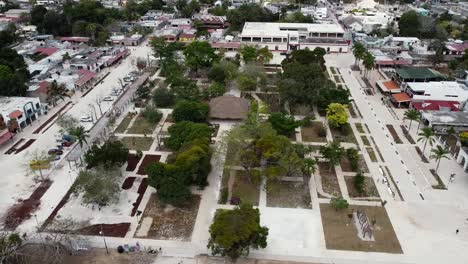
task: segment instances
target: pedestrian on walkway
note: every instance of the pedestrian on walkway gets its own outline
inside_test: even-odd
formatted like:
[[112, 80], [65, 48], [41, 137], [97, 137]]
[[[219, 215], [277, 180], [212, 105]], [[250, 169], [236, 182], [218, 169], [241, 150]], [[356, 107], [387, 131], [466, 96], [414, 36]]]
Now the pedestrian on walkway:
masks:
[[459, 229], [456, 229], [456, 234], [460, 233], [459, 232]]

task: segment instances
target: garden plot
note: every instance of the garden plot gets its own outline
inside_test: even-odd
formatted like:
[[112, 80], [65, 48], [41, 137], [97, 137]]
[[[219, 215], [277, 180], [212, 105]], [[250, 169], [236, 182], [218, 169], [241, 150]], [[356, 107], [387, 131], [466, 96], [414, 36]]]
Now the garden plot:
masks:
[[146, 175], [145, 169], [150, 165], [155, 162], [157, 162], [160, 160], [161, 156], [162, 155], [154, 155], [148, 154], [144, 156], [143, 160], [138, 168], [137, 174], [142, 175]]
[[[235, 171], [234, 175], [231, 173], [230, 183], [232, 180], [232, 184], [230, 190], [231, 204], [237, 204], [238, 202], [243, 203], [249, 203], [257, 207], [259, 203], [260, 190], [260, 186], [253, 183], [249, 181], [248, 177], [244, 171]], [[234, 179], [231, 178], [234, 176]]]
[[135, 170], [138, 164], [141, 159], [142, 158], [138, 156], [135, 154], [131, 154], [131, 152], [128, 156], [127, 161], [126, 171], [130, 172]]
[[165, 205], [160, 202], [155, 194], [152, 194], [141, 217], [141, 221], [136, 233], [136, 237], [156, 239], [188, 241], [190, 240], [198, 211], [201, 196], [195, 195], [189, 201], [189, 203], [179, 207], [174, 207], [170, 205]]
[[341, 196], [341, 191], [339, 185], [338, 180], [334, 166], [330, 166], [330, 163], [326, 162], [318, 162], [318, 168], [319, 174], [321, 177], [322, 188], [324, 192], [334, 196], [336, 197]]
[[306, 127], [300, 127], [301, 131], [302, 139], [303, 142], [327, 142], [326, 136], [327, 132], [325, 127], [323, 123], [319, 121], [313, 121], [310, 126]]
[[268, 105], [268, 108], [270, 112], [281, 112], [280, 97], [278, 93], [256, 93], [259, 98], [266, 104]]
[[124, 133], [125, 131], [128, 127], [135, 115], [135, 114], [131, 112], [129, 113], [128, 113], [120, 123], [115, 130], [115, 133]]
[[151, 122], [144, 117], [140, 114], [135, 120], [133, 124], [127, 131], [128, 134], [152, 134], [158, 123], [159, 122]]
[[372, 177], [366, 176], [364, 178], [364, 191], [363, 193], [359, 193], [359, 192], [355, 186], [354, 180], [354, 176], [344, 176], [345, 179], [349, 195], [352, 198], [376, 197], [380, 197], [377, 189], [375, 185], [374, 181]]
[[[337, 211], [329, 204], [320, 204], [320, 208], [325, 239], [327, 249], [338, 250], [364, 251], [367, 252], [381, 252], [397, 254], [403, 253], [399, 242], [384, 206], [362, 206], [350, 205], [348, 209]], [[358, 236], [356, 227], [349, 216], [357, 210], [361, 210], [366, 213], [374, 235], [375, 241], [367, 241], [361, 240]]]
[[[340, 165], [343, 172], [357, 172], [357, 170], [353, 170], [350, 162], [347, 156], [345, 155], [344, 155], [341, 160]], [[366, 163], [362, 154], [359, 154], [359, 165], [358, 170], [360, 170], [363, 172], [368, 173], [369, 171], [368, 167]]]
[[148, 151], [153, 143], [154, 139], [153, 137], [124, 137], [119, 139], [129, 150], [135, 150]]
[[352, 129], [349, 123], [347, 123], [338, 128], [331, 128], [330, 130], [333, 137], [334, 141], [339, 142], [348, 143], [352, 143], [357, 144], [357, 141], [354, 134]]
[[305, 189], [304, 183], [301, 181], [280, 181], [278, 182], [274, 182], [268, 183], [267, 192], [267, 206], [270, 207], [293, 208], [311, 208], [311, 201], [309, 189]]

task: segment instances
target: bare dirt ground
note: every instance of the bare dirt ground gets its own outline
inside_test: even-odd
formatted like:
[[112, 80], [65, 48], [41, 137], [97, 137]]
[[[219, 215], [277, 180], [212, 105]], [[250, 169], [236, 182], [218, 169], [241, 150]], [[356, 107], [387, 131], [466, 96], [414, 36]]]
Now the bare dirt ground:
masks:
[[69, 256], [65, 259], [64, 263], [71, 264], [127, 264], [131, 263], [138, 264], [149, 264], [154, 262], [157, 255], [140, 252], [136, 253], [126, 253], [120, 254], [114, 250], [110, 250], [110, 254], [106, 254], [105, 249], [94, 249], [89, 252], [74, 256]]

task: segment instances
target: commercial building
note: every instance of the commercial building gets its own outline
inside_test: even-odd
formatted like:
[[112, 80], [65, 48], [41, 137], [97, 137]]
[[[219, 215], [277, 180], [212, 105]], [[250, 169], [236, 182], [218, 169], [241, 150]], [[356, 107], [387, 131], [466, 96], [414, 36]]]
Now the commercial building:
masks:
[[4, 124], [12, 124], [9, 126], [12, 131], [22, 129], [36, 120], [39, 116], [43, 114], [42, 106], [38, 97], [0, 97], [0, 108], [1, 122]]
[[323, 48], [328, 52], [349, 52], [349, 44], [344, 35], [345, 32], [341, 26], [336, 24], [289, 23], [246, 22], [240, 36], [241, 44], [250, 45], [256, 45], [260, 47], [267, 47], [273, 51], [288, 51], [308, 48], [312, 50], [317, 47]]
[[441, 101], [448, 101], [463, 102], [468, 100], [468, 87], [462, 84], [452, 81], [444, 81], [440, 82], [416, 82], [408, 83], [406, 87], [405, 92], [411, 96], [413, 101], [424, 101], [428, 100]]

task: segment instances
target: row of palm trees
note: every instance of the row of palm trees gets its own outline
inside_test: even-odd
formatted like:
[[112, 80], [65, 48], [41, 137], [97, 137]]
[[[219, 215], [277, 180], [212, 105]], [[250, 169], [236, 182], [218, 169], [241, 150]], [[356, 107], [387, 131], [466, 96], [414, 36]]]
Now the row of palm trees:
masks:
[[375, 58], [367, 49], [362, 43], [358, 42], [355, 42], [353, 46], [352, 50], [355, 57], [355, 65], [357, 66], [359, 62], [361, 60], [365, 70], [364, 75], [367, 76], [369, 72], [375, 69]]
[[[425, 152], [428, 142], [431, 147], [435, 141], [436, 134], [433, 129], [429, 127], [424, 127], [418, 135], [419, 137], [417, 141], [420, 142], [424, 142], [423, 153]], [[449, 159], [449, 149], [437, 145], [436, 148], [431, 149], [431, 153], [430, 158], [437, 162], [436, 169], [436, 173], [439, 167], [441, 159], [446, 158], [444, 159]], [[409, 120], [410, 122], [409, 127], [409, 131], [411, 131], [411, 126], [413, 121], [418, 122], [418, 126], [417, 130], [419, 130], [419, 127], [421, 119], [421, 113], [415, 109], [407, 109], [404, 114], [404, 120]]]

